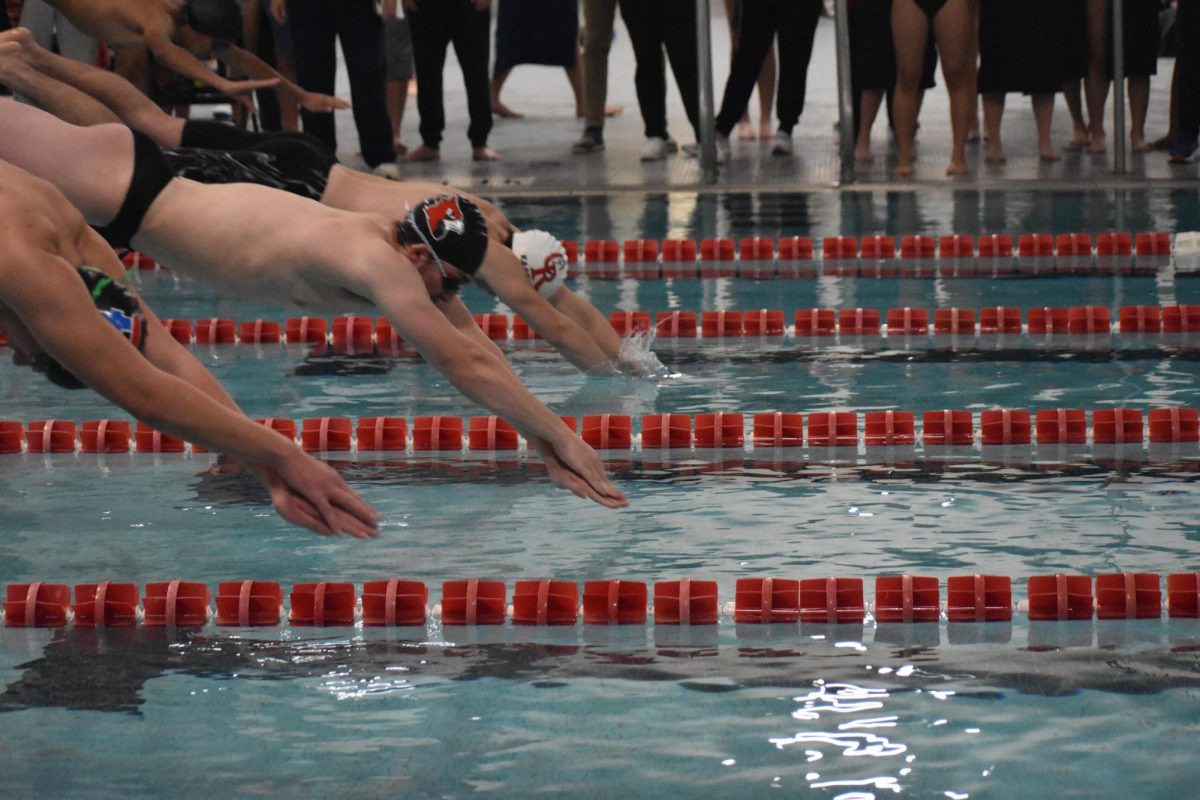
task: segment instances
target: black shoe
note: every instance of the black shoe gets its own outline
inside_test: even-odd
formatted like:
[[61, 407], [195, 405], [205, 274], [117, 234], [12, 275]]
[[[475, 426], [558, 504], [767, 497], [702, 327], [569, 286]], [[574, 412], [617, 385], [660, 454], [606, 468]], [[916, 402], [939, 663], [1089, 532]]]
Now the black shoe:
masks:
[[602, 128], [591, 126], [585, 128], [581, 137], [572, 147], [572, 152], [578, 154], [583, 154], [601, 151], [605, 148], [603, 137]]

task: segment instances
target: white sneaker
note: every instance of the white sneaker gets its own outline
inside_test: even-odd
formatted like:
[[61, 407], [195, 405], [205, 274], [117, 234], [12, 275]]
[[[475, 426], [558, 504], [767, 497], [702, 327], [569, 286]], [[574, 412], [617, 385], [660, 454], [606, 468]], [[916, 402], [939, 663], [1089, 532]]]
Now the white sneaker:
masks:
[[718, 133], [715, 134], [716, 157], [717, 163], [723, 164], [728, 163], [731, 157], [731, 146], [729, 136]]
[[668, 151], [668, 145], [667, 140], [661, 137], [647, 137], [640, 156], [641, 161], [645, 162], [662, 160], [666, 158]]
[[789, 156], [793, 155], [793, 144], [791, 134], [780, 130], [773, 137], [770, 151], [772, 155], [779, 156]]
[[372, 171], [373, 175], [390, 180], [399, 181], [401, 178], [399, 169], [396, 163], [392, 162], [384, 162], [375, 167]]

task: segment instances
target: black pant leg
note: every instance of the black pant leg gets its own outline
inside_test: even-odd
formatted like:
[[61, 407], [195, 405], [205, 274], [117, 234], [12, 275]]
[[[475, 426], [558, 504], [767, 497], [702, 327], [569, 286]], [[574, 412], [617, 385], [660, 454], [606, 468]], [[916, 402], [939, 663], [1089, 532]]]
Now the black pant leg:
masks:
[[644, 122], [645, 136], [667, 138], [666, 106], [666, 90], [663, 47], [659, 21], [661, 16], [662, 0], [620, 0], [620, 10], [628, 31], [636, 59], [635, 84], [639, 106]]
[[336, 0], [337, 33], [342, 45], [351, 93], [352, 109], [364, 161], [371, 167], [396, 159], [392, 143], [391, 123], [387, 111], [384, 88], [383, 25], [372, 0]]
[[439, 148], [445, 124], [445, 115], [443, 101], [443, 75], [447, 45], [449, 41], [449, 28], [445, 19], [445, 6], [440, 3], [423, 3], [415, 10], [405, 12], [410, 24], [415, 69], [418, 87], [417, 106], [420, 119], [419, 131], [424, 145], [435, 149]]
[[490, 14], [488, 10], [478, 10], [468, 3], [464, 3], [458, 10], [450, 35], [463, 75], [468, 104], [469, 122], [468, 135], [472, 148], [486, 147], [493, 121], [490, 93], [489, 69], [490, 51]]
[[779, 20], [780, 58], [778, 77], [777, 114], [780, 130], [790, 134], [803, 110], [806, 94], [807, 73], [812, 53], [816, 28], [822, 12], [822, 0], [773, 0], [777, 8], [776, 14]]
[[696, 4], [687, 0], [676, 0], [664, 9], [663, 28], [663, 38], [668, 58], [689, 120], [698, 140], [700, 136], [699, 123], [699, 75], [696, 22]]
[[[287, 0], [288, 24], [292, 35], [298, 82], [304, 90], [331, 95], [335, 94], [336, 61], [333, 4], [337, 0]], [[332, 114], [311, 112], [301, 109], [301, 116], [304, 131], [314, 136], [336, 153], [337, 147], [335, 127]]]
[[1177, 141], [1195, 141], [1200, 134], [1200, 0], [1180, 0], [1177, 11], [1176, 32], [1180, 45], [1177, 57], [1178, 69], [1177, 100]]
[[738, 36], [738, 42], [725, 88], [720, 110], [716, 119], [716, 130], [723, 135], [729, 135], [745, 111], [776, 31], [773, 4], [767, 0], [742, 0], [741, 24]]

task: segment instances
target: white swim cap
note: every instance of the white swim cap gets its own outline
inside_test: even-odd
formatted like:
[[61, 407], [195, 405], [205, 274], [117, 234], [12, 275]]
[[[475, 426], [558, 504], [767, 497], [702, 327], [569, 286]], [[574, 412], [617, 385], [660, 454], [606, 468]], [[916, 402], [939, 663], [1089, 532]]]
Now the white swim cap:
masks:
[[550, 299], [563, 284], [567, 275], [568, 265], [565, 249], [558, 239], [545, 231], [537, 230], [528, 230], [515, 233], [513, 237], [512, 250], [520, 259], [530, 281], [543, 297]]

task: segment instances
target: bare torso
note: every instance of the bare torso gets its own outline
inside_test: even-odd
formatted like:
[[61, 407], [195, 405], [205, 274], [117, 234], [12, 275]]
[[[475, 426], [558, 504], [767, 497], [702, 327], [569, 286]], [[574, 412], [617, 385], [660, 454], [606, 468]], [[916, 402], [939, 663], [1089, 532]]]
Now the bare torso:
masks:
[[75, 26], [115, 47], [135, 47], [143, 45], [143, 32], [156, 21], [168, 20], [176, 15], [183, 4], [183, 0], [48, 0], [51, 5], [59, 9]]
[[131, 243], [174, 270], [217, 285], [225, 294], [281, 303], [309, 311], [340, 312], [372, 308], [370, 301], [344, 288], [356, 284], [352, 271], [359, 268], [381, 269], [389, 266], [357, 263], [354, 254], [362, 245], [390, 241], [390, 224], [380, 216], [343, 212], [300, 197], [251, 184], [206, 185], [176, 178], [159, 195]]

